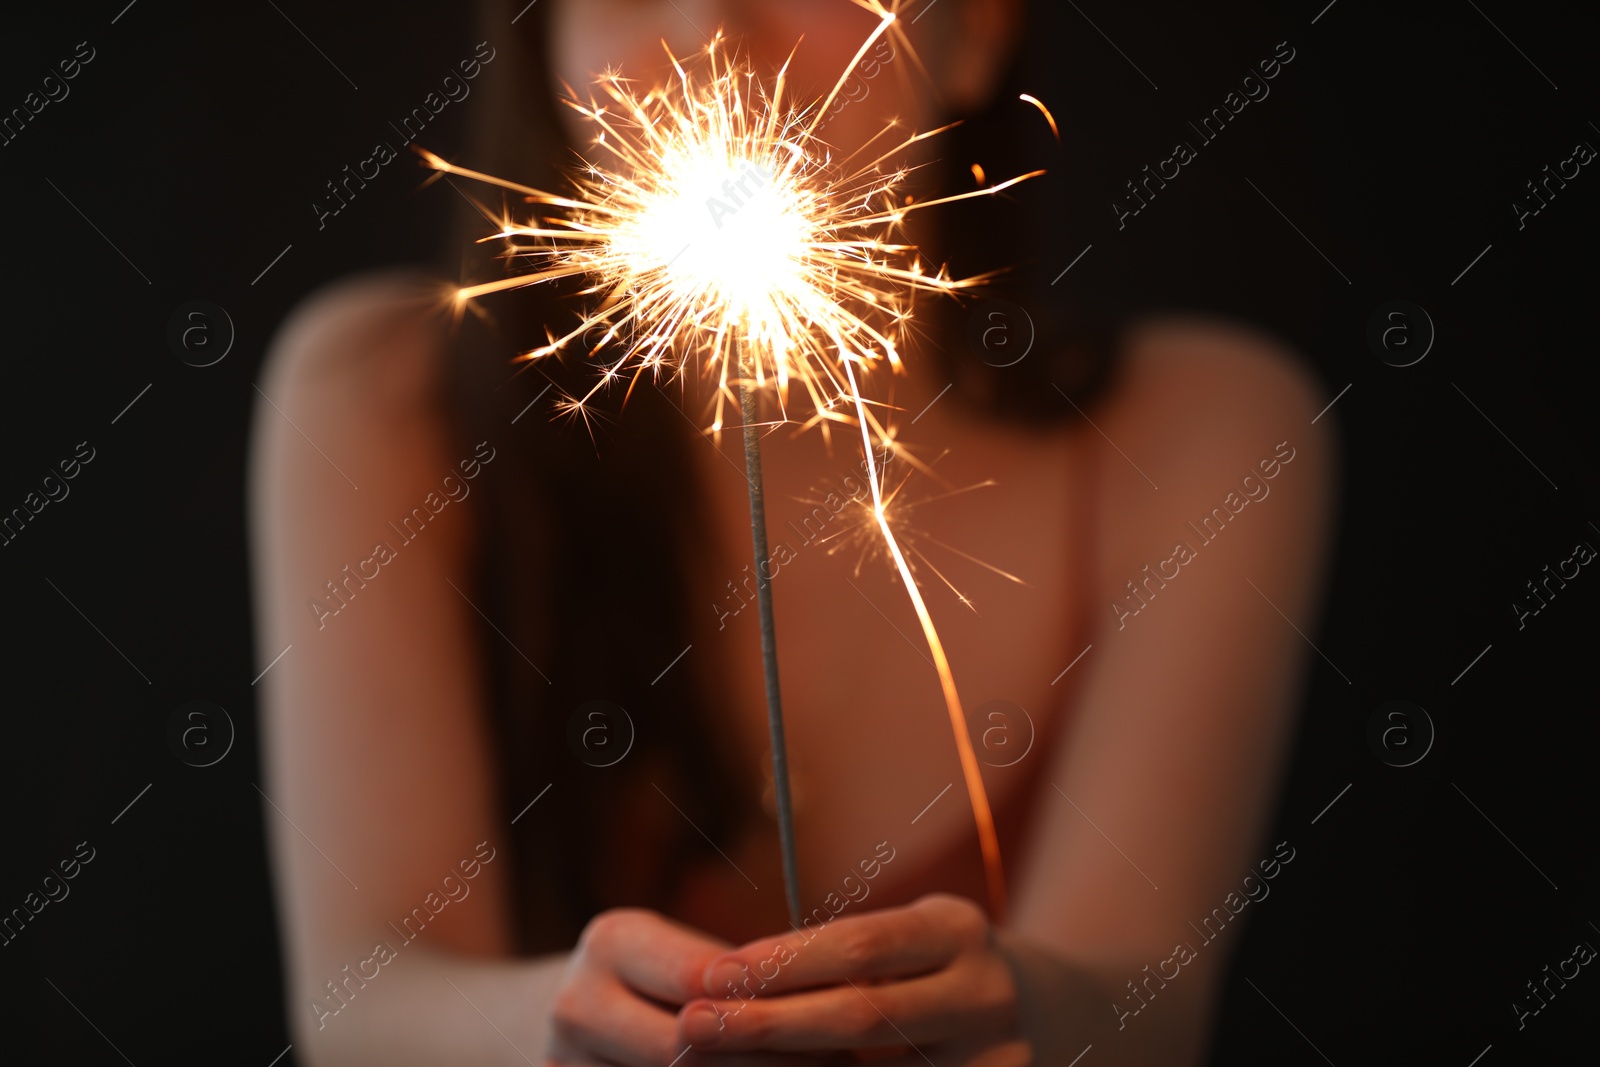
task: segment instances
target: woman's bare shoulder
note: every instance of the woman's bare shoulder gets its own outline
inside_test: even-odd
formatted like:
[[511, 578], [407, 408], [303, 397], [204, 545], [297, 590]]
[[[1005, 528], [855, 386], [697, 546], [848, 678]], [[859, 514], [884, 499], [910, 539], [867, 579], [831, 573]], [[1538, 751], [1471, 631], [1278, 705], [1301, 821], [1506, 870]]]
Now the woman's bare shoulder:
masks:
[[353, 276], [331, 283], [302, 300], [289, 314], [273, 339], [264, 365], [262, 390], [267, 394], [312, 392], [347, 400], [353, 389], [378, 413], [413, 411], [437, 393], [443, 366], [451, 303], [451, 289], [444, 281], [415, 270], [390, 270]]
[[[1287, 343], [1249, 325], [1204, 317], [1168, 316], [1143, 320], [1126, 332], [1117, 381], [1099, 408], [1096, 421], [1108, 445], [1101, 514], [1111, 529], [1111, 542], [1146, 550], [1140, 539], [1154, 530], [1164, 537], [1171, 522], [1201, 513], [1244, 476], [1279, 452], [1298, 455], [1294, 494], [1302, 503], [1301, 523], [1325, 521], [1337, 464], [1333, 412], [1323, 413], [1330, 398], [1304, 360]], [[1295, 525], [1290, 506], [1278, 507], [1279, 520]]]
[[1172, 315], [1138, 321], [1125, 333], [1116, 379], [1100, 406], [1099, 426], [1123, 449], [1134, 443], [1155, 463], [1165, 459], [1204, 462], [1223, 459], [1239, 448], [1258, 448], [1267, 437], [1287, 433], [1320, 448], [1329, 442], [1332, 417], [1318, 417], [1327, 402], [1323, 388], [1301, 357], [1285, 342], [1256, 327], [1221, 319]]
[[[449, 288], [419, 273], [389, 272], [356, 276], [330, 285], [308, 297], [287, 317], [270, 346], [258, 383], [250, 452], [250, 510], [257, 571], [269, 604], [280, 581], [291, 578], [303, 584], [331, 565], [336, 573], [354, 544], [369, 547], [372, 534], [431, 492], [454, 464], [457, 446], [445, 402], [444, 374], [449, 332]], [[457, 532], [432, 538], [442, 550], [450, 548], [465, 534], [459, 523], [445, 523]]]
[[[355, 524], [379, 504], [387, 505], [414, 494], [420, 471], [443, 465], [450, 438], [444, 375], [450, 324], [449, 286], [420, 272], [390, 271], [355, 276], [332, 283], [304, 299], [286, 318], [271, 343], [258, 378], [251, 448], [251, 497], [257, 524], [280, 509], [314, 505], [324, 516], [336, 512]], [[353, 489], [366, 490], [351, 498], [343, 494]]]
[[1139, 320], [1124, 334], [1121, 417], [1155, 423], [1156, 408], [1181, 407], [1203, 421], [1205, 411], [1224, 412], [1237, 418], [1250, 409], [1263, 414], [1288, 411], [1297, 417], [1303, 413], [1308, 423], [1322, 405], [1320, 384], [1288, 344], [1262, 329], [1240, 322], [1200, 316], [1167, 315]]

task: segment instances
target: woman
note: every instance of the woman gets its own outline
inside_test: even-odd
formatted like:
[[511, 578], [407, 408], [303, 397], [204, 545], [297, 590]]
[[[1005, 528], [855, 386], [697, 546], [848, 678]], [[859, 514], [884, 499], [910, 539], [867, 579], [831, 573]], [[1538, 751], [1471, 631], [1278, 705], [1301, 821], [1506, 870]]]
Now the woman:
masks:
[[[1201, 1058], [1230, 942], [1211, 947], [1194, 930], [1271, 851], [1263, 840], [1308, 649], [1289, 624], [1316, 617], [1335, 460], [1317, 389], [1278, 343], [1237, 325], [1176, 317], [1121, 324], [1110, 346], [1053, 291], [1036, 352], [1010, 368], [984, 367], [965, 353], [960, 320], [934, 318], [892, 397], [909, 446], [923, 448], [949, 485], [991, 487], [916, 507], [930, 562], [974, 600], [933, 599], [951, 661], [984, 750], [1012, 904], [999, 924], [986, 914], [983, 871], [935, 676], [892, 572], [847, 550], [850, 516], [813, 506], [861, 462], [814, 431], [764, 440], [770, 527], [795, 550], [774, 579], [806, 926], [789, 928], [763, 767], [768, 755], [754, 612], [742, 612], [750, 536], [736, 435], [700, 436], [701, 386], [640, 384], [623, 415], [588, 434], [550, 420], [550, 398], [593, 380], [581, 358], [511, 378], [505, 359], [573, 312], [553, 293], [501, 301], [452, 329], [433, 281], [388, 274], [345, 283], [309, 301], [283, 329], [270, 357], [254, 444], [252, 514], [263, 663], [291, 647], [261, 683], [270, 816], [296, 1050], [307, 1063], [800, 1064], [876, 1059], [945, 1065], [1069, 1064], [1091, 1044], [1100, 1063], [1187, 1065]], [[688, 55], [720, 24], [768, 71], [794, 53], [791, 82], [798, 96], [828, 88], [874, 24], [858, 5], [777, 0], [550, 0], [521, 12], [487, 4], [474, 167], [537, 184], [588, 134], [551, 107], [556, 80], [581, 87], [607, 67], [656, 76], [662, 40]], [[907, 28], [930, 79], [887, 56], [826, 130], [835, 144], [857, 144], [894, 116], [921, 130], [995, 101], [1023, 30], [1020, 0], [942, 0]], [[968, 562], [975, 557], [1024, 579], [1012, 583]], [[917, 234], [925, 247], [956, 246], [950, 234]]]

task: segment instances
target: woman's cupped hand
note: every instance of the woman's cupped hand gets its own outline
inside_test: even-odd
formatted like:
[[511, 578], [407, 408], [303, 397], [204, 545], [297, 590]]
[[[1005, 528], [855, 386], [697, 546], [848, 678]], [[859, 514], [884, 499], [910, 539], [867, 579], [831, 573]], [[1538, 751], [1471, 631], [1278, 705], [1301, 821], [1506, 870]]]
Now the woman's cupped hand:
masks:
[[645, 909], [621, 908], [600, 913], [587, 925], [564, 971], [551, 1006], [550, 1038], [540, 1067], [817, 1067], [830, 1062], [830, 1057], [802, 1049], [780, 1050], [756, 1044], [711, 1054], [693, 1048], [680, 1036], [678, 1014], [687, 1004], [704, 997], [704, 976], [733, 946]]
[[707, 1055], [704, 1063], [733, 1064], [739, 1056], [759, 1053], [808, 1055], [826, 1063], [871, 1061], [883, 1067], [914, 1067], [932, 1062], [942, 1067], [1025, 1067], [1033, 1062], [1032, 1047], [1021, 1035], [1018, 979], [982, 909], [967, 899], [935, 893], [908, 905], [832, 920], [827, 925], [754, 941], [732, 952], [716, 952], [697, 975], [675, 971], [672, 989], [681, 1005], [669, 1040]]

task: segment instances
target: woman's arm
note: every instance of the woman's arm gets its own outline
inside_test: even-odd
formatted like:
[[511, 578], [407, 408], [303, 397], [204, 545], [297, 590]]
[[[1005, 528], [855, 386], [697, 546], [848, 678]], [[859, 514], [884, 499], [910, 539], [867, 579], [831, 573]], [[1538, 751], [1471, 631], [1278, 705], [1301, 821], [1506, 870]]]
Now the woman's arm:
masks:
[[[529, 960], [512, 958], [506, 833], [497, 814], [465, 577], [473, 488], [503, 474], [493, 466], [499, 440], [454, 447], [439, 405], [449, 290], [417, 279], [389, 276], [346, 283], [306, 304], [280, 333], [261, 384], [252, 451], [250, 515], [258, 618], [265, 805], [284, 945], [290, 1023], [300, 1061], [312, 1064], [614, 1064], [629, 1067], [696, 1067], [676, 1035], [674, 1010], [700, 992], [700, 974], [729, 945], [646, 910], [613, 908], [591, 920], [573, 951]], [[783, 1067], [801, 1059], [760, 1055], [719, 1060], [719, 1067]]]
[[939, 894], [902, 908], [838, 920], [813, 941], [797, 934], [753, 943], [707, 970], [706, 996], [729, 998], [724, 963], [760, 971], [760, 998], [692, 1002], [680, 1015], [680, 1033], [698, 1047], [800, 1049], [915, 1047], [895, 1062], [1070, 1064], [1092, 1044], [1096, 1063], [1184, 1067], [1202, 1056], [1221, 975], [1250, 899], [1263, 900], [1295, 852], [1261, 842], [1288, 742], [1295, 699], [1310, 649], [1296, 629], [1314, 626], [1330, 525], [1335, 457], [1317, 392], [1286, 356], [1244, 331], [1198, 322], [1153, 323], [1132, 338], [1118, 391], [1095, 415], [1100, 440], [1096, 587], [1088, 592], [1098, 619], [1073, 720], [1052, 760], [1010, 927], [993, 931], [975, 904]]
[[1055, 755], [1027, 868], [1021, 875], [1012, 927], [1034, 950], [1034, 971], [1049, 957], [1066, 965], [1065, 985], [1087, 983], [1107, 1000], [1084, 1006], [1104, 1040], [1057, 1031], [1058, 1051], [1075, 1057], [1091, 1039], [1110, 1062], [1192, 1064], [1203, 1054], [1216, 994], [1241, 924], [1213, 917], [1249, 916], [1251, 896], [1270, 894], [1262, 866], [1281, 876], [1286, 853], [1264, 840], [1312, 647], [1301, 633], [1315, 628], [1332, 525], [1337, 462], [1330, 416], [1316, 419], [1326, 400], [1289, 354], [1247, 331], [1201, 321], [1153, 322], [1129, 338], [1125, 382], [1096, 420], [1110, 442], [1102, 454], [1096, 631], [1074, 723]]
[[[279, 333], [260, 384], [253, 431], [250, 514], [260, 665], [272, 664], [260, 681], [265, 810], [277, 887], [292, 1031], [301, 1054], [309, 1063], [371, 1062], [428, 1062], [430, 1052], [509, 1048], [465, 998], [470, 998], [522, 1048], [539, 1048], [538, 1014], [506, 1011], [517, 990], [535, 997], [560, 961], [531, 964], [510, 961], [506, 864], [479, 855], [501, 856], [505, 839], [491, 802], [492, 784], [466, 605], [448, 583], [462, 584], [471, 498], [452, 500], [446, 485], [471, 487], [453, 454], [438, 406], [445, 320], [422, 282], [392, 276], [345, 283], [305, 304]], [[426, 506], [430, 494], [448, 503], [435, 516]], [[402, 524], [419, 506], [428, 521]], [[491, 461], [476, 480], [496, 476]], [[374, 958], [381, 943], [393, 958]]]

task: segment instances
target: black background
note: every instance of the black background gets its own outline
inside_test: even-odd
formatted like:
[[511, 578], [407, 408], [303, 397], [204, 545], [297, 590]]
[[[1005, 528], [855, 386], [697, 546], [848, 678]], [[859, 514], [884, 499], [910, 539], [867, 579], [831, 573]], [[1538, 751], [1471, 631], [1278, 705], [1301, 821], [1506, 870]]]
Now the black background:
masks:
[[[1319, 649], [1274, 835], [1298, 852], [1250, 917], [1219, 1021], [1216, 1063], [1550, 1063], [1592, 1059], [1600, 980], [1586, 970], [1520, 1032], [1511, 1005], [1543, 968], [1600, 939], [1593, 813], [1594, 624], [1600, 580], [1585, 570], [1520, 631], [1510, 603], [1581, 540], [1600, 545], [1595, 489], [1592, 254], [1600, 179], [1588, 166], [1519, 230], [1512, 204], [1527, 181], [1599, 138], [1590, 29], [1575, 5], [1306, 3], [1112, 5], [1086, 2], [1038, 13], [1025, 64], [1054, 105], [1065, 136], [1049, 195], [1066, 198], [1059, 248], [1022, 267], [1052, 277], [1091, 245], [1061, 283], [1145, 307], [1187, 306], [1246, 315], [1288, 336], [1321, 375], [1344, 439], [1343, 511], [1327, 616], [1309, 632]], [[9, 112], [85, 39], [96, 57], [0, 154], [5, 216], [1, 509], [9, 512], [85, 439], [96, 459], [0, 553], [6, 640], [1, 910], [9, 911], [84, 839], [97, 857], [0, 955], [8, 1015], [0, 1042], [87, 1063], [165, 1062], [270, 1063], [287, 1045], [265, 858], [251, 682], [264, 665], [252, 657], [243, 514], [244, 449], [261, 354], [284, 313], [318, 284], [367, 266], [435, 258], [454, 196], [399, 159], [320, 231], [310, 203], [345, 164], [354, 164], [476, 44], [466, 5], [407, 2], [185, 4], [100, 0], [8, 15], [0, 50], [0, 109]], [[1109, 201], [1284, 39], [1297, 54], [1256, 102], [1120, 232]], [[168, 719], [191, 698], [223, 705], [239, 732], [231, 753], [212, 768], [186, 767], [167, 745]], [[1426, 707], [1438, 734], [1425, 760], [1404, 769], [1384, 765], [1366, 742], [1369, 716], [1391, 698]], [[193, 298], [223, 306], [239, 332], [229, 356], [207, 369], [184, 365], [166, 343], [170, 317]], [[1425, 307], [1438, 338], [1420, 364], [1390, 367], [1366, 343], [1369, 316], [1395, 298]], [[444, 154], [459, 148], [468, 102], [449, 105], [424, 140]]]

